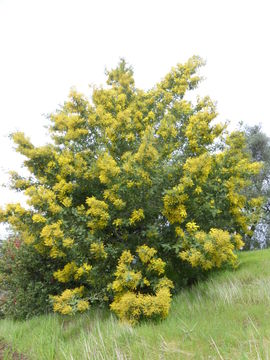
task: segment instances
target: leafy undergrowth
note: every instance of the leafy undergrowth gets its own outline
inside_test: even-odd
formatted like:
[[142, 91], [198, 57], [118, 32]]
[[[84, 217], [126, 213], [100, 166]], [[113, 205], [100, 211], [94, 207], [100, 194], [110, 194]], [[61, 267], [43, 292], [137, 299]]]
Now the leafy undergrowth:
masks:
[[214, 274], [208, 281], [200, 283], [190, 289], [183, 291], [174, 298], [169, 317], [165, 320], [157, 323], [151, 322], [141, 324], [133, 328], [126, 324], [120, 323], [110, 312], [93, 309], [82, 315], [73, 318], [54, 315], [41, 316], [22, 322], [16, 322], [6, 319], [0, 321], [0, 336], [18, 352], [26, 354], [30, 359], [47, 360], [55, 359], [59, 360], [66, 359], [72, 360], [91, 359], [99, 360], [128, 359], [225, 359], [270, 359], [270, 249], [269, 250], [240, 253], [240, 266], [236, 271], [228, 270]]

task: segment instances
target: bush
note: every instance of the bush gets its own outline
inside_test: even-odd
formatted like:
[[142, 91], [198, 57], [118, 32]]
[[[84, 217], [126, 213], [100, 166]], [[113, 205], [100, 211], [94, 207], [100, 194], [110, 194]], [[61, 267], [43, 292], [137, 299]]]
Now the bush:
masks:
[[11, 316], [18, 319], [26, 318], [30, 316], [46, 313], [50, 309], [49, 294], [59, 292], [59, 286], [53, 278], [53, 266], [55, 266], [50, 260], [43, 257], [32, 247], [30, 247], [22, 242], [18, 236], [13, 236], [4, 242], [1, 251], [0, 264], [1, 284], [1, 288], [4, 292], [4, 298], [1, 307], [2, 314]]
[[[107, 88], [94, 88], [91, 102], [73, 89], [68, 100], [61, 108], [50, 116], [51, 143], [36, 148], [22, 132], [14, 133], [13, 137], [18, 152], [26, 157], [24, 164], [32, 175], [24, 178], [15, 172], [11, 175], [11, 187], [27, 194], [29, 207], [25, 209], [19, 204], [10, 204], [0, 214], [2, 221], [8, 222], [24, 242], [25, 254], [31, 254], [31, 265], [20, 249], [23, 269], [27, 268], [23, 289], [25, 300], [16, 310], [22, 315], [29, 315], [35, 312], [34, 297], [40, 297], [38, 309], [48, 309], [48, 293], [52, 295], [54, 310], [66, 313], [73, 313], [94, 303], [111, 303], [111, 308], [122, 317], [135, 322], [142, 317], [163, 316], [167, 314], [170, 301], [170, 286], [158, 288], [160, 275], [174, 281], [175, 289], [186, 283], [190, 283], [209, 270], [230, 263], [236, 264], [234, 251], [242, 246], [241, 236], [251, 233], [251, 225], [257, 222], [261, 199], [248, 199], [244, 192], [250, 181], [250, 177], [260, 171], [260, 164], [252, 161], [245, 149], [245, 135], [239, 131], [228, 134], [225, 125], [214, 123], [216, 112], [213, 102], [207, 97], [200, 99], [194, 104], [187, 100], [186, 93], [199, 85], [200, 77], [196, 74], [202, 63], [200, 58], [194, 57], [172, 69], [161, 82], [148, 91], [137, 89], [134, 84], [132, 69], [122, 60], [117, 68], [108, 73]], [[119, 267], [126, 254], [137, 254], [134, 260], [136, 264], [125, 264], [133, 280], [122, 279]], [[154, 254], [150, 263], [144, 262], [140, 256], [142, 248]], [[144, 274], [155, 273], [155, 277], [148, 279], [150, 286], [143, 285]], [[49, 268], [44, 277], [39, 270]], [[80, 295], [76, 292], [78, 288], [83, 289]], [[122, 289], [117, 289], [120, 280]], [[79, 301], [86, 301], [79, 306]]]
[[122, 319], [134, 324], [139, 320], [143, 318], [165, 318], [168, 314], [171, 301], [171, 294], [170, 290], [174, 287], [172, 281], [164, 276], [166, 263], [161, 259], [156, 257], [156, 249], [143, 245], [136, 249], [137, 256], [132, 256], [129, 250], [123, 252], [119, 260], [115, 275], [115, 279], [111, 286], [114, 293], [114, 300], [109, 307]]

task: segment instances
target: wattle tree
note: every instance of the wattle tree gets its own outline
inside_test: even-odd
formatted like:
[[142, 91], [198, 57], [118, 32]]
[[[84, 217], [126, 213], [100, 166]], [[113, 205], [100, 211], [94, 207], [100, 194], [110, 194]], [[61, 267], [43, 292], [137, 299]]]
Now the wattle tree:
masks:
[[110, 306], [120, 317], [133, 323], [144, 317], [164, 317], [168, 314], [172, 288], [177, 288], [210, 270], [228, 264], [237, 265], [236, 250], [243, 246], [242, 236], [251, 232], [251, 226], [257, 221], [262, 198], [246, 198], [244, 189], [249, 185], [251, 176], [260, 171], [260, 163], [252, 162], [246, 150], [244, 134], [239, 131], [228, 133], [226, 126], [215, 121], [217, 115], [214, 103], [207, 97], [199, 99], [194, 103], [187, 99], [187, 93], [197, 87], [201, 79], [197, 74], [202, 61], [199, 57], [193, 57], [184, 64], [179, 64], [166, 75], [163, 80], [147, 91], [135, 88], [132, 69], [122, 59], [116, 69], [108, 72], [107, 86], [103, 88], [94, 88], [91, 100], [73, 90], [62, 107], [50, 116], [50, 127], [51, 143], [36, 148], [22, 132], [12, 134], [18, 152], [25, 156], [24, 165], [32, 175], [26, 178], [12, 172], [11, 187], [27, 195], [29, 207], [24, 208], [19, 204], [9, 204], [1, 214], [1, 220], [8, 223], [25, 244], [36, 251], [40, 257], [51, 263], [52, 278], [59, 283], [58, 293], [54, 284], [51, 298], [53, 310], [67, 315], [86, 310], [92, 302], [108, 302]]

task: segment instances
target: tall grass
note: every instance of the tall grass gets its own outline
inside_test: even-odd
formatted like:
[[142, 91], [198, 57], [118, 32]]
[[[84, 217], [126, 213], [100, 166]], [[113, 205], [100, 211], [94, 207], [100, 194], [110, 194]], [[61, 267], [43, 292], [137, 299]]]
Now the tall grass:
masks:
[[143, 323], [133, 328], [127, 324], [120, 323], [109, 311], [93, 309], [87, 313], [73, 318], [65, 318], [55, 315], [51, 315], [36, 317], [24, 322], [16, 322], [6, 319], [0, 321], [0, 335], [19, 352], [26, 354], [30, 359], [47, 360], [79, 360], [88, 359], [105, 360], [144, 359], [148, 360], [175, 359], [224, 359], [233, 360], [250, 359], [265, 360], [270, 359], [270, 250], [259, 251], [240, 254], [240, 266], [236, 271], [228, 270], [214, 274], [208, 280], [182, 292], [174, 298], [169, 317], [165, 320], [157, 323], [151, 322]]

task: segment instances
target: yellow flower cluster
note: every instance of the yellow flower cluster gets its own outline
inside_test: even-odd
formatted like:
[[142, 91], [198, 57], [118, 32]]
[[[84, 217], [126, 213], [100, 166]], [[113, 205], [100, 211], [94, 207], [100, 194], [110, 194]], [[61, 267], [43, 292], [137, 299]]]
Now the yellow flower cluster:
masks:
[[34, 214], [32, 217], [33, 222], [36, 223], [45, 223], [46, 221], [46, 219], [40, 214]]
[[133, 211], [129, 220], [130, 220], [130, 224], [132, 225], [141, 220], [145, 218], [143, 209], [138, 209]]
[[14, 228], [20, 231], [25, 230], [27, 230], [27, 226], [24, 221], [24, 216], [30, 213], [25, 209], [18, 203], [16, 204], [9, 204], [7, 205], [5, 210], [0, 210], [0, 222], [4, 222], [8, 221]]
[[42, 229], [40, 234], [41, 238], [43, 238], [44, 245], [50, 247], [54, 246], [57, 242], [58, 241], [63, 239], [64, 238], [64, 234], [62, 230], [61, 229], [62, 222], [60, 219], [58, 222], [50, 224], [51, 225], [45, 225]]
[[107, 254], [104, 248], [104, 244], [100, 242], [99, 243], [95, 242], [90, 245], [90, 252], [93, 256], [95, 260], [104, 259], [108, 258], [107, 257]]
[[126, 321], [133, 325], [137, 323], [140, 319], [145, 318], [160, 318], [162, 319], [167, 317], [170, 308], [171, 300], [171, 294], [170, 290], [173, 286], [171, 282], [167, 279], [168, 280], [160, 283], [155, 294], [153, 295], [148, 294], [136, 293], [128, 291], [121, 296], [116, 297], [114, 301], [110, 304], [111, 309], [115, 312], [122, 321]]
[[90, 198], [87, 198], [86, 202], [89, 207], [89, 208], [86, 212], [86, 214], [91, 216], [91, 220], [88, 223], [88, 225], [93, 232], [96, 230], [102, 229], [107, 226], [108, 221], [110, 217], [108, 212], [108, 205], [103, 201], [97, 200], [94, 196]]
[[60, 172], [57, 177], [59, 181], [60, 181], [67, 176], [75, 173], [74, 162], [74, 156], [72, 152], [67, 149], [65, 149], [61, 154], [57, 156], [57, 162], [60, 168]]
[[149, 165], [153, 164], [153, 162], [157, 161], [158, 157], [158, 152], [154, 145], [155, 139], [154, 141], [154, 137], [153, 130], [149, 126], [145, 131], [144, 136], [137, 152], [134, 156], [134, 160], [139, 163], [144, 163], [145, 165]]
[[234, 243], [235, 247], [235, 248], [239, 250], [240, 249], [244, 246], [244, 243], [240, 234], [236, 234], [232, 236], [232, 242]]
[[92, 266], [86, 263], [83, 264], [83, 265], [78, 268], [74, 276], [75, 281], [76, 280], [80, 279], [83, 275], [88, 275], [92, 268]]
[[58, 270], [53, 274], [55, 279], [56, 279], [60, 282], [64, 283], [68, 282], [72, 280], [76, 280], [80, 279], [83, 275], [88, 275], [92, 268], [92, 266], [86, 263], [79, 267], [76, 265], [74, 261], [71, 262], [66, 264], [62, 270]]
[[12, 136], [14, 143], [16, 143], [18, 146], [17, 151], [26, 156], [31, 156], [31, 154], [34, 148], [33, 144], [31, 143], [29, 138], [25, 136], [26, 135], [22, 132], [17, 132], [12, 135]]
[[157, 253], [156, 249], [148, 247], [147, 245], [143, 245], [139, 247], [138, 247], [136, 252], [137, 252], [140, 259], [144, 264], [148, 263], [156, 254]]
[[183, 167], [183, 168], [185, 172], [185, 176], [190, 179], [197, 181], [201, 184], [203, 184], [207, 179], [210, 172], [212, 168], [212, 160], [211, 156], [208, 155], [210, 154], [203, 154], [201, 155], [196, 157], [188, 158], [186, 162]]
[[175, 232], [178, 237], [183, 238], [184, 238], [185, 234], [183, 230], [183, 228], [182, 230], [179, 226], [175, 228]]
[[175, 223], [179, 223], [179, 224], [183, 222], [187, 215], [186, 206], [182, 203], [188, 198], [184, 195], [180, 195], [179, 191], [176, 186], [176, 188], [174, 188], [165, 195], [163, 201], [164, 199], [164, 206], [163, 213], [167, 218], [170, 222], [171, 224]]
[[78, 269], [77, 264], [76, 266], [75, 262], [69, 262], [71, 263], [67, 263], [62, 270], [58, 270], [53, 274], [55, 279], [56, 279], [60, 282], [64, 283], [68, 282], [73, 278], [76, 273]]
[[121, 293], [127, 289], [131, 290], [135, 290], [137, 287], [139, 283], [142, 278], [142, 275], [140, 271], [137, 272], [131, 269], [130, 266], [131, 262], [134, 260], [134, 256], [132, 256], [129, 250], [125, 250], [122, 254], [118, 262], [118, 265], [115, 274], [116, 279], [112, 284], [112, 288], [115, 293]]
[[143, 245], [138, 247], [136, 251], [142, 263], [146, 265], [148, 270], [156, 272], [159, 276], [165, 272], [165, 262], [160, 258], [155, 258], [156, 253], [157, 253], [156, 249], [148, 247], [147, 245]]
[[86, 300], [81, 299], [83, 294], [84, 288], [82, 285], [81, 287], [72, 289], [66, 289], [61, 295], [57, 296], [52, 296], [50, 297], [53, 304], [53, 310], [54, 312], [58, 312], [64, 315], [72, 315], [76, 313], [77, 311], [81, 312], [86, 311], [89, 307], [89, 302]]
[[48, 208], [52, 214], [57, 214], [61, 212], [62, 208], [57, 204], [57, 200], [56, 195], [53, 191], [42, 186], [40, 186], [37, 188], [34, 186], [29, 186], [25, 191], [25, 196], [26, 194], [29, 198], [26, 202], [31, 206], [43, 208], [49, 207]]
[[119, 218], [118, 218], [113, 221], [113, 225], [117, 226], [115, 227], [120, 227], [123, 223], [123, 219]]
[[25, 231], [24, 231], [21, 233], [22, 239], [24, 242], [25, 243], [28, 245], [33, 244], [35, 242], [35, 238], [34, 234], [29, 233], [27, 230]]
[[97, 162], [97, 166], [99, 170], [99, 179], [101, 183], [106, 184], [110, 182], [110, 179], [118, 175], [121, 171], [116, 162], [112, 157], [112, 156], [107, 153], [103, 153], [98, 159]]
[[57, 194], [58, 198], [62, 201], [66, 196], [66, 195], [71, 193], [73, 188], [73, 187], [72, 183], [66, 181], [66, 180], [62, 178], [54, 185], [53, 189]]
[[[117, 268], [115, 275], [116, 278], [112, 284], [112, 288], [115, 293], [121, 293], [127, 289], [131, 290], [135, 290], [139, 284], [142, 279], [142, 275], [141, 271], [134, 271], [130, 266], [134, 259], [129, 250], [125, 250], [122, 254], [119, 260]], [[165, 262], [160, 258], [153, 257], [158, 253], [154, 248], [151, 248], [146, 245], [141, 245], [143, 246], [138, 247], [136, 251], [141, 261], [146, 267], [146, 269], [160, 275], [165, 272]], [[144, 278], [143, 281], [147, 283], [148, 279]]]
[[68, 237], [69, 238], [64, 238], [62, 241], [63, 246], [67, 248], [71, 248], [73, 246], [74, 242], [74, 240]]
[[148, 268], [150, 271], [154, 271], [155, 272], [159, 275], [164, 274], [165, 270], [165, 265], [166, 265], [164, 261], [160, 258], [153, 258], [155, 259], [151, 259], [149, 263]]
[[89, 309], [89, 302], [85, 300], [79, 300], [77, 303], [77, 309], [79, 312], [83, 312]]
[[186, 228], [189, 233], [192, 233], [197, 231], [199, 227], [200, 226], [196, 225], [197, 224], [193, 221], [194, 222], [189, 222], [186, 224]]
[[176, 137], [177, 135], [177, 130], [174, 123], [176, 120], [171, 114], [168, 118], [168, 116], [162, 119], [159, 127], [157, 133], [159, 135], [165, 140]]
[[[66, 256], [67, 255], [56, 246], [52, 246], [49, 253], [51, 258], [55, 259], [58, 258], [62, 258]], [[42, 246], [42, 244], [37, 244], [40, 245]]]
[[30, 186], [31, 186], [31, 182], [30, 180], [25, 178], [21, 176], [15, 171], [10, 171], [9, 173], [11, 182], [10, 184], [12, 189], [15, 189], [19, 191], [22, 191], [26, 189]]
[[[204, 151], [206, 145], [210, 144], [217, 137], [218, 133], [222, 132], [223, 128], [218, 125], [212, 129], [209, 125], [211, 121], [215, 118], [217, 114], [213, 111], [214, 112], [209, 112], [209, 110], [205, 110], [190, 117], [189, 122], [186, 128], [185, 134], [189, 141], [189, 146], [192, 151], [198, 154]], [[214, 105], [212, 103], [212, 107], [214, 111]]]
[[[122, 254], [119, 260], [116, 272], [115, 273], [116, 278], [111, 287], [115, 294], [115, 298], [110, 308], [122, 319], [134, 324], [141, 318], [146, 317], [159, 317], [163, 318], [167, 316], [170, 307], [171, 295], [170, 290], [173, 286], [172, 282], [165, 277], [159, 279], [157, 284], [154, 289], [155, 295], [143, 294], [138, 291], [139, 285], [144, 284], [148, 289], [151, 285], [151, 283], [147, 278], [143, 276], [141, 271], [132, 270], [132, 266], [134, 261], [134, 257], [129, 250], [125, 250]], [[154, 272], [158, 276], [162, 275], [165, 271], [165, 264], [160, 258], [156, 258], [155, 256], [157, 252], [154, 248], [151, 248], [146, 245], [141, 245], [136, 251], [142, 264], [144, 265], [144, 271], [149, 272]]]
[[240, 249], [244, 244], [240, 235], [238, 234], [232, 236], [226, 231], [219, 229], [212, 228], [208, 234], [204, 232], [200, 231], [192, 234], [193, 235], [197, 245], [195, 249], [192, 244], [193, 242], [189, 243], [188, 237], [185, 238], [186, 242], [186, 250], [181, 251], [179, 255], [181, 259], [190, 263], [192, 267], [202, 267], [205, 271], [216, 267], [218, 268], [225, 263], [228, 263], [235, 267], [237, 264], [237, 257], [234, 252], [234, 250]]
[[255, 208], [259, 206], [260, 207], [261, 207], [264, 201], [264, 198], [263, 197], [259, 197], [257, 198], [253, 198], [249, 200], [249, 204], [251, 207], [255, 207]]
[[[55, 123], [55, 127], [59, 130], [62, 131], [66, 131], [65, 137], [66, 141], [71, 140], [75, 140], [82, 137], [83, 135], [87, 135], [88, 133], [87, 129], [84, 128], [84, 124], [85, 120], [81, 118], [78, 114], [70, 114], [69, 116], [64, 113], [60, 113], [56, 115], [54, 115], [53, 119]], [[77, 93], [76, 97], [81, 96], [82, 98], [82, 95]]]
[[114, 186], [110, 189], [106, 189], [104, 192], [104, 199], [107, 200], [107, 199], [114, 205], [116, 209], [120, 210], [124, 208], [126, 204], [123, 200], [116, 195], [116, 192], [118, 188], [118, 186]]

